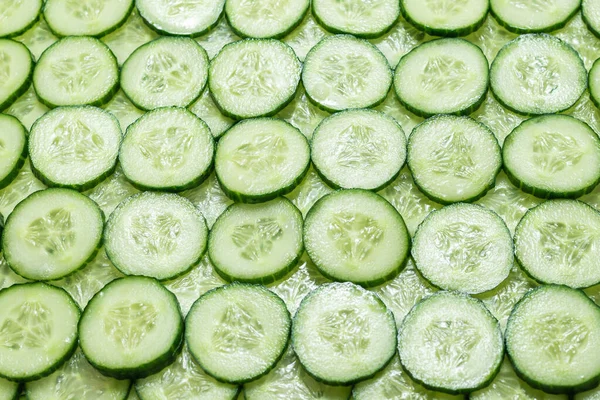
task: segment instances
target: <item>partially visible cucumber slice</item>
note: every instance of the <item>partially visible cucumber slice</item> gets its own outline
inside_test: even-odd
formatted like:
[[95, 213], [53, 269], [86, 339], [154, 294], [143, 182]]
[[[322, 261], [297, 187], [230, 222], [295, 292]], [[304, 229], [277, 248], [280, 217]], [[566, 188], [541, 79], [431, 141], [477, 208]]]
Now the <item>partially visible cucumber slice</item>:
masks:
[[600, 400], [600, 387], [598, 387], [589, 391], [577, 394], [572, 398], [575, 400]]
[[26, 45], [32, 54], [35, 60], [39, 60], [42, 53], [50, 46], [58, 40], [58, 39], [51, 31], [42, 15], [37, 23], [36, 23], [29, 29], [21, 35], [14, 39]]
[[583, 0], [581, 5], [582, 11], [582, 17], [588, 28], [592, 33], [598, 37], [600, 37], [600, 1], [596, 0]]
[[0, 39], [0, 111], [2, 111], [13, 103], [19, 97], [26, 92], [30, 84], [33, 70], [33, 61], [31, 53], [26, 46], [16, 41], [5, 39]]
[[119, 91], [107, 104], [103, 106], [104, 109], [114, 115], [118, 120], [122, 131], [125, 132], [129, 125], [130, 125], [144, 114], [144, 112], [136, 107], [127, 97], [122, 91]]
[[512, 32], [519, 33], [548, 32], [556, 30], [563, 27], [579, 10], [581, 0], [554, 0], [549, 2], [541, 0], [490, 0], [491, 13], [502, 26]]
[[376, 0], [367, 2], [351, 0], [347, 1], [325, 0], [312, 0], [312, 13], [320, 24], [333, 33], [345, 33], [360, 37], [368, 38], [377, 37], [389, 30], [396, 21], [400, 13], [400, 5], [398, 0]]
[[105, 217], [108, 218], [116, 207], [126, 198], [139, 192], [136, 188], [131, 185], [124, 175], [119, 166], [113, 173], [113, 174], [92, 189], [85, 193], [89, 197], [97, 203], [104, 213]]
[[45, 114], [49, 110], [47, 106], [40, 102], [32, 85], [30, 85], [29, 89], [8, 108], [4, 112], [17, 118], [24, 125], [26, 129], [30, 130], [35, 121]]
[[329, 36], [329, 32], [323, 29], [316, 21], [310, 12], [306, 14], [303, 22], [282, 40], [293, 49], [300, 61], [304, 61], [307, 54], [316, 44], [326, 36]]
[[136, 8], [134, 10], [129, 17], [123, 26], [100, 39], [109, 47], [116, 57], [120, 66], [122, 66], [130, 55], [139, 47], [157, 38], [158, 34], [149, 28], [140, 16]]
[[218, 22], [224, 7], [225, 0], [213, 0], [209, 1], [199, 0], [177, 0], [173, 1], [151, 0], [136, 0], [136, 6], [143, 19], [154, 29], [160, 33], [168, 35], [183, 35], [196, 36], [201, 35], [213, 28]]
[[477, 30], [484, 22], [487, 16], [489, 5], [489, 0], [468, 0], [454, 1], [432, 0], [427, 1], [415, 0], [401, 0], [402, 12], [406, 19], [418, 28], [427, 33], [433, 35], [450, 37], [463, 36]]
[[6, 0], [0, 7], [0, 37], [12, 37], [24, 32], [32, 26], [38, 19], [43, 4], [42, 0], [28, 0], [24, 1], [20, 0]]
[[117, 29], [126, 21], [132, 10], [134, 5], [133, 0], [105, 0], [101, 2], [90, 0], [71, 1], [67, 0], [46, 0], [44, 6], [44, 16], [51, 30], [58, 36], [90, 36], [101, 37]]
[[19, 171], [24, 164], [27, 155], [26, 138], [27, 132], [21, 123], [14, 117], [0, 113], [0, 189], [4, 188], [10, 184], [17, 175]]
[[10, 381], [0, 378], [0, 400], [15, 400], [19, 399], [20, 387], [19, 383]]
[[210, 59], [212, 60], [220, 51], [225, 45], [240, 40], [240, 39], [231, 29], [225, 18], [221, 18], [220, 22], [214, 28], [204, 35], [195, 39], [207, 52]]
[[265, 38], [281, 38], [290, 32], [301, 23], [309, 8], [310, 0], [288, 0], [284, 2], [277, 0], [247, 1], [248, 0], [228, 0], [225, 4], [225, 12], [228, 22], [235, 33], [242, 37]]
[[221, 188], [215, 175], [216, 174], [211, 174], [204, 183], [195, 188], [190, 189], [180, 193], [179, 194], [191, 201], [199, 210], [205, 218], [209, 229], [212, 227], [216, 220], [226, 209], [233, 201], [227, 197]]
[[0, 189], [0, 211], [6, 218], [12, 212], [15, 206], [34, 192], [45, 189], [46, 187], [42, 182], [38, 180], [32, 172], [28, 160], [11, 183], [3, 189]]
[[218, 138], [223, 135], [223, 133], [231, 127], [235, 121], [226, 116], [223, 115], [215, 104], [208, 90], [205, 90], [201, 97], [196, 102], [189, 106], [189, 110], [206, 123], [210, 129], [213, 137]]
[[312, 137], [314, 131], [320, 122], [325, 118], [331, 114], [319, 108], [310, 101], [302, 84], [300, 84], [295, 97], [289, 105], [277, 114], [277, 117], [285, 120], [298, 129], [310, 140]]
[[596, 106], [596, 107], [600, 107], [600, 59], [595, 61], [592, 67], [589, 72], [588, 79], [588, 86], [590, 98]]
[[398, 22], [387, 32], [378, 38], [370, 39], [370, 42], [376, 46], [386, 57], [390, 66], [393, 68], [398, 64], [399, 60], [411, 50], [422, 42], [426, 37], [425, 33], [417, 29], [402, 17], [399, 17]]

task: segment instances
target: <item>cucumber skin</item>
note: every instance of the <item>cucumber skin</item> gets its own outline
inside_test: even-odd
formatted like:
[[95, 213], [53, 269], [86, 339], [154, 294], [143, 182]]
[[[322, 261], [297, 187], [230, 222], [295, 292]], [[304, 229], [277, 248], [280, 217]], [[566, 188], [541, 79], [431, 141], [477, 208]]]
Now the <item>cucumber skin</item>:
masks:
[[[228, 25], [234, 33], [238, 36], [243, 39], [247, 38], [266, 39], [281, 39], [289, 34], [301, 24], [304, 20], [308, 12], [311, 7], [309, 2], [307, 2], [307, 6], [299, 18], [287, 29], [279, 33], [272, 36], [262, 37], [257, 37], [249, 36], [237, 28], [231, 22], [227, 12], [223, 12], [226, 21]], [[224, 9], [227, 7], [225, 5]]]
[[[25, 163], [28, 155], [28, 146], [26, 141], [20, 157], [16, 163], [13, 169], [4, 179], [0, 180], [0, 189], [2, 189], [9, 185], [18, 174]], [[28, 131], [17, 118], [7, 115], [5, 115], [11, 117], [22, 127], [24, 131], [27, 137]], [[0, 238], [1, 240], [1, 233]]]
[[405, 0], [400, 0], [400, 7], [401, 13], [405, 20], [415, 27], [417, 29], [433, 36], [454, 37], [458, 37], [465, 36], [479, 29], [485, 23], [489, 10], [489, 5], [488, 9], [481, 19], [470, 25], [455, 29], [443, 29], [433, 28], [419, 23], [411, 18], [404, 6]]
[[596, 30], [593, 26], [592, 22], [588, 19], [582, 5], [582, 19], [590, 32], [600, 39], [600, 32]]
[[539, 33], [548, 33], [559, 29], [564, 27], [580, 10], [580, 6], [574, 9], [564, 20], [557, 23], [541, 29], [534, 29], [520, 28], [514, 27], [504, 21], [495, 13], [494, 9], [490, 6], [489, 12], [494, 18], [497, 23], [508, 31], [514, 33], [518, 34]]
[[27, 25], [21, 29], [17, 31], [11, 33], [5, 36], [4, 36], [0, 38], [6, 39], [10, 39], [19, 36], [23, 34], [34, 26], [40, 19], [42, 15], [41, 8], [40, 10], [35, 18]]
[[[17, 378], [17, 379], [1, 375], [0, 376], [1, 377], [10, 381], [24, 383], [34, 381], [49, 376], [60, 368], [67, 361], [73, 356], [77, 349], [78, 345], [78, 328], [77, 331], [76, 340], [74, 340], [71, 347], [64, 356], [64, 357], [60, 359], [53, 365], [44, 371], [26, 378]], [[34, 286], [45, 286], [62, 291], [68, 298], [72, 304], [79, 313], [79, 317], [81, 318], [82, 312], [80, 307], [66, 291], [62, 288], [42, 282], [26, 282], [28, 283], [16, 284], [2, 290], [3, 292], [11, 290], [11, 289], [25, 285]], [[15, 398], [19, 398], [19, 389]]]
[[[153, 31], [160, 35], [169, 36], [179, 36], [195, 38], [209, 33], [209, 32], [219, 24], [222, 19], [223, 12], [222, 10], [215, 22], [202, 31], [196, 32], [189, 34], [174, 34], [167, 31], [159, 28], [155, 26], [140, 13], [138, 13], [145, 25]], [[129, 13], [127, 16], [129, 17]]]
[[[596, 96], [591, 89], [591, 76], [588, 72], [588, 91], [590, 98], [590, 99], [597, 108], [600, 108], [600, 97], [596, 97]], [[600, 58], [595, 61], [590, 69], [590, 71], [594, 70], [596, 68], [600, 68]], [[596, 36], [598, 36], [598, 38], [600, 38], [600, 34]], [[600, 95], [600, 93], [597, 94]]]
[[[178, 300], [175, 295], [165, 288], [165, 290], [174, 301], [177, 307], [180, 316], [177, 331], [177, 336], [173, 344], [164, 353], [154, 360], [140, 366], [133, 368], [118, 368], [120, 369], [107, 368], [93, 361], [86, 356], [87, 361], [95, 368], [104, 375], [118, 379], [133, 379], [144, 378], [161, 371], [164, 368], [174, 362], [183, 346], [183, 336], [184, 324]], [[103, 296], [104, 289], [108, 286], [124, 279], [131, 279], [135, 276], [118, 278], [110, 282], [101, 290], [96, 293], [90, 300], [86, 309], [93, 302], [95, 298]], [[78, 332], [81, 332], [81, 324], [85, 311], [85, 309], [79, 321], [78, 328]], [[153, 280], [163, 287], [157, 279], [146, 277], [134, 277], [138, 278]]]
[[18, 98], [26, 92], [33, 83], [33, 75], [35, 68], [36, 64], [33, 56], [29, 50], [26, 46], [19, 42], [13, 41], [16, 43], [18, 43], [26, 49], [30, 56], [31, 60], [31, 65], [29, 73], [27, 77], [21, 86], [14, 91], [3, 103], [0, 103], [0, 113], [6, 109], [12, 105]]
[[[506, 354], [517, 376], [532, 387], [551, 394], [568, 394], [572, 396], [577, 393], [586, 391], [597, 387], [600, 382], [600, 375], [592, 378], [586, 382], [580, 384], [573, 387], [567, 386], [557, 386], [540, 384], [528, 376], [516, 366], [511, 354], [508, 350], [508, 339], [509, 333], [507, 329], [505, 336], [505, 344]], [[594, 304], [592, 300], [580, 289], [574, 289], [564, 285], [549, 284], [539, 286], [528, 291], [515, 305], [507, 322], [507, 328], [510, 323], [517, 308], [520, 304], [531, 296], [536, 292], [550, 286], [564, 288], [577, 291], [582, 296]]]

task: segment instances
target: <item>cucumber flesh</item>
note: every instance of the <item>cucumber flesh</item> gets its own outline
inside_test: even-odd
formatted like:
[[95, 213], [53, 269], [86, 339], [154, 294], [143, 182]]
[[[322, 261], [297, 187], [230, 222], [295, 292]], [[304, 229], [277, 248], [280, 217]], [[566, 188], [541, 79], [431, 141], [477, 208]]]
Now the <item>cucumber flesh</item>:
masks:
[[556, 0], [549, 2], [541, 0], [491, 0], [490, 3], [492, 14], [500, 24], [510, 31], [517, 33], [548, 32], [561, 28], [578, 12], [582, 0]]
[[43, 4], [42, 0], [7, 0], [0, 5], [0, 37], [12, 37], [25, 31], [36, 22]]

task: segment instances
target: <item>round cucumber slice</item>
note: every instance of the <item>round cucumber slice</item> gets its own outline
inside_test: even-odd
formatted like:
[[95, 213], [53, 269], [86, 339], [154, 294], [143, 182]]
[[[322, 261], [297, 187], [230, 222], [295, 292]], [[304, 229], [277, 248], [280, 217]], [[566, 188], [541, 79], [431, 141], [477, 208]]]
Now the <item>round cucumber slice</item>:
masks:
[[32, 74], [34, 70], [34, 64], [31, 53], [26, 46], [18, 42], [7, 39], [0, 39], [0, 112], [8, 107], [24, 93], [25, 93], [30, 85]]
[[137, 187], [141, 189], [149, 189], [179, 191], [197, 186], [205, 180], [211, 171], [215, 145], [211, 132], [207, 125], [188, 110], [181, 108], [170, 107], [156, 109], [145, 114], [129, 126], [119, 152], [119, 162], [126, 177]]
[[22, 1], [9, 0], [4, 2], [0, 6], [0, 37], [11, 37], [19, 35], [26, 31], [38, 21], [41, 9], [43, 4], [42, 0], [28, 0]]
[[[600, 59], [595, 61], [591, 68], [589, 72], [588, 79], [588, 87], [591, 101], [597, 106], [595, 107], [600, 107]], [[600, 1], [599, 3], [599, 14], [600, 12]]]
[[600, 1], [596, 0], [583, 0], [581, 6], [582, 12], [582, 16], [583, 20], [588, 28], [592, 33], [598, 37], [600, 37]]
[[489, 128], [469, 117], [460, 117], [441, 115], [427, 120], [415, 127], [409, 138], [407, 162], [416, 184], [422, 192], [434, 201], [443, 204], [474, 201], [484, 196], [488, 190], [494, 187], [496, 177], [502, 166], [501, 149], [495, 136]]
[[7, 380], [0, 378], [0, 400], [17, 400], [21, 391], [21, 387], [19, 383]]
[[174, 361], [183, 343], [183, 321], [176, 297], [156, 280], [148, 277], [133, 276], [114, 280], [108, 284], [90, 300], [81, 317], [79, 328], [80, 346], [89, 363], [105, 375], [119, 379], [130, 379], [143, 378], [158, 372]]
[[465, 0], [455, 1], [433, 0], [401, 0], [402, 13], [406, 20], [422, 31], [432, 35], [449, 37], [464, 36], [479, 29], [483, 24], [488, 14], [489, 4], [489, 0]]
[[187, 107], [200, 96], [206, 85], [208, 74], [208, 57], [205, 50], [192, 39], [183, 37], [167, 36], [156, 39], [137, 48], [124, 63], [121, 72], [121, 88], [134, 105], [143, 110], [151, 110], [156, 108], [170, 106]]
[[393, 206], [377, 194], [363, 190], [354, 189], [338, 191], [323, 197], [311, 208], [306, 217], [303, 235], [307, 253], [321, 273], [331, 279], [339, 281], [349, 281], [368, 287], [379, 285], [395, 277], [405, 267], [410, 247], [410, 237], [403, 219]]
[[514, 262], [513, 251], [513, 244], [510, 232], [500, 217], [493, 212], [479, 205], [458, 203], [433, 212], [422, 222], [414, 236], [412, 254], [417, 268], [424, 278], [436, 286], [448, 290], [455, 290], [472, 294], [485, 292], [495, 288], [508, 277]]
[[255, 380], [269, 372], [284, 354], [289, 338], [291, 326], [291, 318], [283, 300], [263, 286], [235, 283], [211, 290], [200, 297], [194, 304], [187, 315], [185, 339], [190, 352], [205, 372], [222, 382], [238, 384]]
[[371, 110], [349, 110], [332, 115], [321, 122], [315, 130], [311, 142], [311, 158], [316, 169], [324, 180], [331, 186], [335, 188], [356, 188], [378, 191], [396, 178], [404, 164], [406, 156], [406, 137], [400, 125], [391, 117], [379, 112]]
[[205, 252], [208, 233], [206, 223], [202, 215], [190, 201], [176, 194], [149, 192], [143, 192], [125, 199], [109, 217], [105, 230], [105, 249], [108, 257], [120, 271], [127, 275], [142, 275], [162, 280], [171, 279], [185, 273], [198, 263]]
[[208, 245], [209, 256], [218, 274], [228, 281], [236, 281], [267, 284], [275, 281], [285, 276], [289, 271], [295, 267], [303, 251], [302, 236], [302, 213], [287, 199], [280, 197], [269, 202], [258, 204], [233, 204], [217, 219], [210, 233]]
[[600, 180], [600, 140], [595, 132], [584, 122], [566, 115], [544, 115], [527, 120], [515, 128], [505, 140], [502, 151], [505, 172], [514, 185], [526, 192], [541, 198], [575, 198], [592, 191]]
[[118, 90], [119, 86], [119, 80], [117, 60], [109, 48], [102, 42], [95, 38], [83, 36], [63, 38], [46, 49], [39, 58], [33, 74], [33, 84], [39, 100], [49, 107], [73, 105], [102, 105], [109, 101]]
[[220, 138], [217, 147], [215, 159], [215, 172], [222, 189], [231, 199], [251, 203], [267, 201], [284, 194], [291, 192], [301, 181], [308, 171], [310, 160], [310, 150], [309, 145], [305, 137], [299, 130], [283, 120], [268, 118], [257, 118], [242, 121], [231, 128]]
[[491, 13], [496, 18], [497, 22], [511, 32], [518, 33], [550, 32], [562, 28], [579, 10], [581, 4], [581, 0], [555, 0], [551, 1], [535, 0], [490, 0]]
[[9, 115], [0, 114], [0, 189], [9, 185], [17, 175], [24, 164], [27, 156], [26, 136], [27, 132], [24, 126], [20, 123], [18, 119]]
[[331, 32], [336, 33], [345, 33], [364, 38], [375, 38], [380, 36], [389, 30], [398, 19], [400, 12], [400, 6], [399, 1], [395, 0], [355, 1], [317, 0], [312, 0], [312, 13], [317, 21], [325, 28]]
[[572, 393], [590, 389], [598, 385], [600, 378], [600, 309], [583, 292], [563, 286], [545, 285], [537, 288], [526, 294], [514, 308], [508, 321], [505, 337], [507, 352], [517, 374], [530, 385], [550, 393]]
[[485, 99], [488, 88], [488, 61], [479, 47], [463, 39], [449, 38], [435, 40], [422, 44], [412, 50], [400, 60], [395, 70], [394, 79], [394, 88], [400, 102], [410, 111], [422, 117], [427, 117], [437, 114], [468, 114], [477, 109]]
[[576, 288], [585, 288], [600, 284], [600, 272], [597, 262], [597, 249], [600, 245], [600, 212], [582, 202], [573, 200], [555, 200], [546, 202], [528, 211], [518, 224], [515, 234], [515, 254], [525, 272], [539, 282], [551, 284], [561, 284]]
[[201, 0], [177, 0], [173, 1], [155, 0], [136, 0], [136, 6], [143, 19], [154, 29], [160, 33], [168, 35], [183, 35], [198, 36], [207, 32], [217, 25], [225, 4], [225, 0], [213, 0], [209, 1]]
[[276, 0], [249, 1], [245, 0], [228, 0], [225, 5], [225, 13], [228, 22], [235, 33], [241, 37], [264, 38], [280, 38], [288, 34], [301, 23], [309, 8], [310, 0], [288, 0], [283, 2]]
[[373, 45], [365, 40], [358, 39], [350, 35], [335, 35], [323, 39], [309, 51], [305, 59], [304, 67], [302, 71], [302, 82], [309, 98], [320, 107], [329, 112], [334, 112], [352, 108], [365, 108], [375, 106], [384, 100], [389, 90], [392, 80], [392, 74], [385, 56]]
[[62, 278], [82, 268], [94, 258], [101, 244], [103, 224], [103, 215], [97, 204], [87, 197], [75, 191], [66, 189], [47, 189], [30, 195], [15, 208], [7, 220], [2, 240], [2, 249], [5, 259], [17, 274], [32, 280], [53, 280]]
[[486, 386], [492, 381], [500, 369], [504, 354], [504, 345], [499, 323], [489, 312], [481, 301], [460, 293], [452, 292], [439, 292], [424, 299], [415, 306], [405, 318], [400, 328], [398, 338], [398, 351], [403, 368], [413, 379], [428, 388], [452, 394], [468, 393]]
[[52, 110], [40, 117], [32, 127], [28, 145], [28, 149], [32, 170], [37, 177], [48, 186], [64, 187], [82, 191], [92, 188], [102, 181], [114, 171], [121, 142], [122, 134], [118, 120], [108, 112], [96, 107], [83, 106], [61, 107]]
[[351, 283], [333, 283], [323, 285], [314, 290], [304, 298], [295, 315], [292, 333], [292, 346], [305, 370], [318, 381], [334, 385], [348, 385], [370, 378], [385, 367], [395, 354], [397, 342], [396, 336], [397, 332], [394, 317], [377, 295]]
[[302, 66], [291, 47], [284, 43], [276, 40], [262, 39], [247, 39], [225, 45], [211, 63], [209, 71], [209, 88], [212, 96], [222, 113], [232, 118], [239, 119], [273, 115], [285, 107], [293, 98], [299, 82]]
[[549, 114], [563, 111], [569, 108], [581, 97], [587, 86], [587, 74], [584, 64], [577, 52], [570, 45], [555, 37], [545, 34], [529, 34], [520, 36], [504, 45], [492, 63], [490, 71], [490, 78], [491, 88], [497, 100], [504, 106], [510, 110], [526, 115]]
[[44, 18], [50, 28], [54, 34], [60, 37], [65, 36], [90, 36], [101, 37], [119, 28], [127, 19], [131, 13], [134, 5], [133, 0], [105, 0], [101, 1], [89, 0], [81, 0], [77, 1], [67, 0], [47, 0], [44, 5]]
[[42, 283], [36, 283], [16, 284], [0, 292], [0, 340], [2, 344], [0, 348], [0, 376], [15, 381], [33, 381], [51, 374], [70, 358], [77, 346], [77, 326], [80, 316], [80, 311], [74, 301], [64, 290]]

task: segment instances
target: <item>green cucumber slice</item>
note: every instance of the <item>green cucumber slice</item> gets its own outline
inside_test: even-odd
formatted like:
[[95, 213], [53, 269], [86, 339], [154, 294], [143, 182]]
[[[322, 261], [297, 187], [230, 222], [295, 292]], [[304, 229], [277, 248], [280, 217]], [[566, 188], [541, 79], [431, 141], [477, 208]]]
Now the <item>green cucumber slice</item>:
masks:
[[588, 28], [592, 33], [598, 37], [600, 37], [600, 1], [594, 0], [583, 0], [581, 4], [582, 14], [583, 19]]
[[244, 119], [248, 118], [273, 115], [282, 109], [292, 100], [300, 79], [301, 64], [291, 47], [280, 41], [269, 39], [247, 39], [229, 44], [223, 47], [217, 56], [212, 60], [209, 71], [209, 89], [216, 104], [224, 115], [237, 119]]
[[424, 194], [438, 203], [445, 204], [464, 201], [471, 202], [482, 197], [494, 186], [496, 177], [502, 167], [501, 149], [494, 135], [488, 127], [468, 117], [459, 117], [444, 115], [431, 118], [420, 124], [413, 130], [409, 138], [407, 162], [416, 184]]
[[79, 340], [80, 346], [88, 362], [105, 375], [119, 379], [127, 379], [144, 378], [160, 371], [174, 361], [183, 343], [183, 322], [176, 297], [156, 280], [148, 277], [133, 276], [114, 280], [107, 285], [91, 299], [84, 311], [79, 322]]
[[588, 86], [590, 98], [596, 107], [600, 107], [600, 59], [595, 61], [592, 67], [589, 72], [588, 79]]
[[134, 5], [133, 0], [105, 0], [100, 2], [91, 0], [72, 1], [66, 0], [46, 0], [44, 7], [44, 16], [47, 23], [51, 30], [59, 37], [70, 36], [90, 36], [101, 37], [119, 28], [127, 19], [131, 13]]
[[215, 104], [208, 90], [205, 90], [201, 97], [196, 102], [189, 106], [189, 110], [206, 123], [210, 129], [213, 137], [218, 138], [221, 136], [233, 125], [235, 121], [226, 116], [223, 115]]
[[363, 190], [353, 189], [337, 191], [322, 198], [311, 208], [306, 217], [303, 236], [307, 253], [323, 275], [337, 281], [349, 281], [368, 287], [377, 286], [395, 277], [405, 266], [410, 251], [410, 236], [402, 218], [392, 205], [377, 194]]
[[564, 115], [545, 115], [527, 120], [517, 127], [505, 140], [502, 151], [505, 172], [514, 185], [526, 192], [541, 198], [575, 198], [592, 191], [600, 180], [600, 140], [597, 134], [585, 123], [575, 118]]
[[30, 85], [33, 68], [33, 61], [31, 53], [26, 46], [18, 42], [8, 39], [0, 39], [0, 112], [8, 107], [27, 90]]
[[600, 398], [600, 387], [595, 388], [597, 389], [593, 389], [589, 391], [577, 394], [572, 398], [575, 400], [599, 400]]
[[571, 393], [588, 390], [598, 385], [600, 378], [600, 309], [583, 292], [563, 286], [545, 285], [528, 292], [514, 308], [508, 321], [505, 335], [507, 352], [518, 376], [532, 386], [549, 393]]
[[227, 197], [221, 188], [215, 174], [211, 174], [206, 180], [206, 181], [197, 187], [180, 193], [179, 194], [192, 202], [205, 217], [208, 227], [211, 228], [217, 219], [233, 201]]
[[19, 383], [10, 381], [0, 378], [0, 400], [17, 400], [19, 397], [21, 387], [20, 387]]
[[299, 59], [303, 62], [308, 52], [321, 40], [326, 36], [331, 34], [320, 26], [310, 12], [305, 15], [305, 17], [298, 27], [288, 34], [283, 40], [287, 44], [293, 49]]
[[390, 66], [393, 68], [398, 64], [399, 60], [411, 50], [424, 41], [426, 36], [424, 32], [420, 31], [400, 16], [397, 23], [387, 32], [383, 35], [377, 38], [368, 40], [377, 47], [386, 57]]
[[468, 393], [486, 386], [493, 380], [500, 368], [504, 353], [504, 345], [501, 331], [497, 320], [490, 314], [481, 301], [457, 292], [439, 292], [424, 299], [414, 307], [404, 320], [398, 335], [398, 351], [403, 368], [413, 380], [432, 390], [437, 390], [452, 394]]
[[284, 2], [269, 0], [258, 1], [236, 0], [228, 0], [225, 4], [225, 14], [232, 30], [238, 35], [242, 37], [263, 38], [280, 38], [288, 34], [297, 26], [301, 23], [309, 8], [310, 0], [288, 0]]
[[312, 137], [314, 131], [321, 121], [331, 114], [319, 108], [310, 101], [302, 84], [300, 84], [295, 97], [289, 105], [277, 114], [277, 117], [285, 120], [298, 129], [310, 140]]
[[377, 48], [367, 41], [356, 38], [350, 35], [335, 35], [323, 39], [308, 52], [302, 72], [302, 83], [309, 98], [321, 108], [330, 112], [334, 112], [350, 108], [365, 108], [375, 106], [384, 100], [389, 90], [392, 80], [392, 74], [385, 57]]
[[42, 182], [38, 180], [32, 172], [28, 160], [26, 160], [25, 164], [11, 183], [3, 189], [0, 189], [0, 212], [6, 217], [10, 215], [16, 205], [33, 193], [47, 188]]
[[315, 130], [311, 142], [311, 159], [315, 168], [326, 182], [334, 188], [354, 188], [372, 190], [376, 191], [384, 187], [396, 178], [404, 164], [406, 156], [406, 137], [400, 125], [392, 118], [380, 112], [366, 109], [344, 111], [333, 115], [322, 121]]
[[122, 66], [130, 55], [139, 47], [157, 38], [158, 34], [148, 27], [140, 15], [135, 7], [132, 13], [122, 27], [111, 33], [101, 38], [101, 39], [111, 50], [117, 58], [119, 66]]
[[17, 175], [24, 164], [27, 154], [26, 137], [27, 131], [17, 118], [4, 114], [0, 114], [0, 189], [4, 188], [10, 184]]
[[204, 181], [211, 171], [215, 145], [209, 128], [202, 120], [186, 109], [174, 107], [156, 108], [145, 114], [128, 127], [119, 151], [119, 160], [123, 173], [138, 189], [180, 191], [197, 186]]
[[48, 107], [39, 101], [32, 84], [29, 89], [8, 108], [3, 112], [17, 118], [24, 125], [26, 129], [30, 130], [35, 121], [49, 111]]
[[490, 0], [491, 13], [500, 24], [508, 30], [515, 33], [549, 32], [562, 28], [579, 10], [581, 4], [581, 0], [555, 0], [550, 2], [535, 0]]
[[121, 70], [121, 88], [134, 105], [143, 110], [151, 110], [156, 108], [170, 106], [187, 107], [197, 99], [205, 88], [208, 75], [208, 57], [205, 50], [190, 38], [171, 36], [157, 39], [138, 47], [127, 59]]
[[336, 386], [348, 385], [370, 378], [385, 367], [394, 355], [397, 342], [396, 336], [397, 332], [393, 315], [375, 294], [351, 283], [333, 283], [320, 286], [304, 298], [294, 317], [292, 332], [292, 346], [306, 372], [319, 381]]
[[75, 191], [66, 189], [48, 189], [32, 194], [19, 204], [8, 217], [2, 239], [2, 250], [7, 262], [16, 273], [28, 279], [37, 280], [52, 280], [64, 277], [82, 268], [94, 258], [101, 244], [103, 221], [102, 212], [96, 204], [87, 197]]
[[225, 0], [214, 0], [210, 1], [198, 0], [187, 1], [187, 0], [164, 1], [160, 0], [136, 0], [136, 6], [143, 19], [154, 29], [161, 34], [170, 35], [181, 35], [198, 36], [204, 34], [215, 26], [218, 22], [224, 7]]
[[550, 114], [568, 109], [578, 100], [585, 90], [587, 85], [587, 75], [585, 67], [578, 53], [567, 43], [553, 36], [545, 34], [528, 34], [520, 36], [504, 45], [491, 65], [490, 74], [491, 89], [497, 100], [508, 109], [525, 115]]
[[206, 250], [208, 232], [204, 218], [191, 202], [180, 196], [171, 193], [141, 192], [122, 201], [109, 218], [105, 230], [105, 246], [108, 257], [121, 272], [127, 275], [140, 275], [152, 277], [161, 280], [171, 279], [185, 273], [198, 263]]
[[395, 70], [394, 77], [394, 88], [400, 102], [410, 111], [420, 116], [427, 117], [437, 114], [455, 114], [459, 115], [468, 114], [477, 109], [483, 102], [488, 89], [489, 78], [488, 73], [488, 61], [480, 48], [465, 40], [453, 38], [435, 40], [422, 44], [412, 50], [400, 60]]
[[421, 0], [401, 0], [402, 13], [407, 20], [419, 29], [431, 35], [451, 37], [464, 36], [479, 29], [483, 24], [487, 16], [489, 5], [489, 0], [469, 0], [455, 1], [431, 0], [422, 2]]
[[131, 185], [119, 167], [117, 167], [114, 173], [102, 182], [86, 193], [85, 194], [97, 203], [104, 213], [105, 217], [108, 218], [117, 206], [126, 198], [139, 192], [136, 188]]
[[80, 310], [70, 296], [63, 290], [44, 283], [38, 282], [14, 285], [0, 292], [0, 364], [0, 376], [15, 381], [33, 381], [51, 374], [70, 358], [77, 346], [77, 325], [80, 315]]
[[28, 150], [32, 169], [38, 178], [48, 186], [69, 188], [82, 191], [92, 188], [111, 174], [115, 168], [122, 137], [122, 133], [117, 119], [109, 113], [99, 108], [88, 106], [76, 106], [72, 107], [58, 107], [40, 117], [32, 127], [28, 143]]
[[295, 267], [303, 251], [302, 238], [302, 216], [300, 212], [289, 200], [281, 197], [268, 202], [259, 204], [233, 204], [218, 218], [210, 233], [208, 244], [208, 254], [218, 274], [228, 281], [234, 281], [269, 284], [285, 276], [289, 271]]
[[210, 59], [212, 60], [221, 50], [225, 45], [240, 40], [240, 39], [232, 30], [225, 18], [221, 18], [218, 24], [206, 34], [195, 39], [207, 52]]
[[136, 107], [121, 90], [102, 108], [114, 115], [118, 120], [122, 131], [125, 132], [129, 126], [144, 114], [144, 112]]
[[186, 318], [186, 343], [194, 359], [206, 373], [223, 382], [238, 384], [254, 380], [268, 373], [276, 364], [283, 355], [288, 342], [291, 326], [291, 317], [283, 301], [275, 294], [263, 286], [235, 283], [211, 290], [199, 298], [192, 307]]
[[394, 0], [377, 0], [368, 2], [360, 1], [312, 0], [312, 12], [316, 20], [325, 28], [331, 32], [336, 33], [344, 33], [351, 34], [358, 37], [371, 38], [380, 36], [391, 28], [398, 18], [400, 11], [400, 5], [398, 1]]
[[6, 0], [0, 7], [0, 37], [11, 37], [19, 35], [29, 29], [38, 19], [43, 4], [42, 0], [28, 0], [24, 1], [16, 0]]
[[53, 34], [42, 16], [40, 16], [38, 21], [29, 29], [19, 36], [13, 39], [16, 40], [26, 45], [35, 60], [39, 60], [40, 56], [47, 48], [59, 39]]
[[230, 128], [218, 142], [215, 158], [215, 172], [222, 189], [231, 199], [251, 203], [267, 201], [281, 195], [289, 193], [297, 186], [308, 171], [310, 159], [310, 150], [308, 142], [301, 132], [285, 121], [271, 118], [257, 118], [242, 121]]
[[25, 387], [25, 392], [28, 400], [62, 400], [76, 398], [83, 400], [125, 400], [129, 392], [131, 386], [131, 382], [127, 380], [117, 380], [103, 375], [89, 364], [80, 350], [77, 350], [73, 356], [59, 369], [51, 375], [36, 381], [27, 383]]

